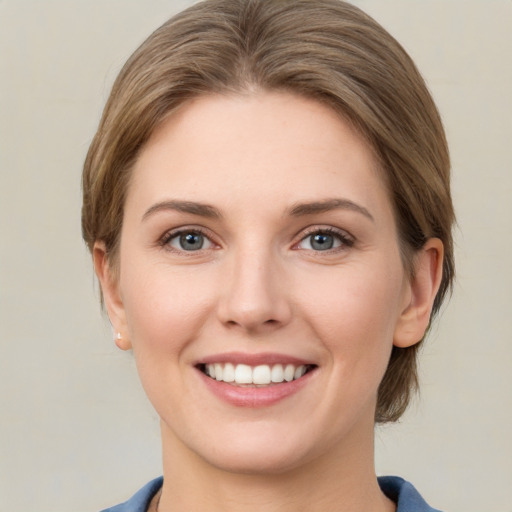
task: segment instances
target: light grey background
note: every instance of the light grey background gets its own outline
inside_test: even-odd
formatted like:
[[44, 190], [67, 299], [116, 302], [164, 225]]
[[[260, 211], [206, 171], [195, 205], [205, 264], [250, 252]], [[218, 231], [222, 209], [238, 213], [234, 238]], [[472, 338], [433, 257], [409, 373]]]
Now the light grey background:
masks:
[[[80, 167], [113, 79], [126, 58], [153, 29], [191, 1], [165, 0], [0, 0], [0, 511], [74, 512], [93, 511], [123, 500], [161, 470], [158, 421], [139, 386], [131, 355], [116, 351], [108, 323], [101, 317], [89, 257], [80, 238]], [[379, 20], [405, 46], [422, 70], [442, 112], [451, 148], [453, 164], [453, 191], [459, 222], [457, 237], [458, 284], [453, 298], [425, 348], [422, 358], [422, 397], [400, 424], [377, 430], [377, 467], [380, 474], [397, 474], [412, 480], [433, 505], [453, 512], [512, 512], [512, 151], [512, 0], [362, 0], [355, 2]]]

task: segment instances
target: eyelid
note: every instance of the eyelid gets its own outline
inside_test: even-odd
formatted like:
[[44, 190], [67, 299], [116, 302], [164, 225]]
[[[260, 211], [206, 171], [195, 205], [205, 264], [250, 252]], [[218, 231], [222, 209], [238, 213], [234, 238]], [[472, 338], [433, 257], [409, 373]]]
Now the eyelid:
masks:
[[[202, 235], [207, 238], [213, 246], [213, 249], [219, 248], [221, 244], [217, 240], [218, 237], [210, 230], [202, 226], [192, 225], [181, 226], [167, 230], [158, 240], [157, 244], [161, 247], [171, 252], [189, 255], [197, 254], [210, 249], [200, 249], [196, 251], [189, 251], [181, 250], [170, 247], [169, 242], [176, 237], [184, 233], [197, 233]], [[301, 230], [294, 238], [296, 238], [292, 248], [298, 250], [297, 245], [309, 236], [318, 233], [330, 234], [338, 238], [341, 242], [343, 246], [334, 249], [323, 251], [327, 253], [348, 248], [353, 246], [355, 242], [355, 237], [346, 230], [332, 226], [324, 225], [313, 225]]]
[[300, 237], [298, 241], [294, 243], [293, 247], [296, 248], [303, 241], [310, 236], [314, 234], [320, 233], [332, 235], [336, 237], [341, 241], [342, 245], [341, 247], [336, 248], [323, 251], [314, 251], [317, 252], [323, 252], [327, 253], [348, 248], [353, 246], [355, 242], [355, 238], [345, 230], [331, 226], [314, 225], [302, 230], [298, 236]]
[[195, 233], [200, 234], [206, 238], [214, 246], [213, 248], [219, 247], [219, 243], [214, 239], [216, 238], [210, 230], [201, 226], [193, 225], [186, 225], [170, 229], [163, 234], [158, 240], [157, 244], [164, 249], [173, 252], [181, 254], [190, 255], [200, 253], [206, 250], [210, 250], [212, 248], [202, 249], [191, 251], [180, 250], [170, 246], [169, 242], [173, 239], [185, 233]]

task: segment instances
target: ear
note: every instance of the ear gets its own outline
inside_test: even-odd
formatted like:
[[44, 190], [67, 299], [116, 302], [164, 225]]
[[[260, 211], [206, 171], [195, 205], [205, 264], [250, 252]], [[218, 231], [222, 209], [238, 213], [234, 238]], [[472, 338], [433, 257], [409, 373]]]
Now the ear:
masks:
[[93, 259], [96, 274], [100, 283], [104, 301], [110, 321], [115, 332], [114, 339], [117, 346], [123, 350], [128, 350], [132, 348], [128, 335], [125, 311], [121, 296], [119, 290], [119, 281], [112, 269], [107, 256], [107, 251], [103, 242], [98, 241], [94, 243], [93, 252]]
[[400, 315], [395, 330], [393, 345], [403, 348], [411, 346], [418, 342], [422, 339], [429, 324], [433, 303], [440, 285], [442, 276], [444, 248], [441, 240], [437, 238], [431, 238], [415, 256], [414, 261], [414, 274], [408, 284], [406, 303]]

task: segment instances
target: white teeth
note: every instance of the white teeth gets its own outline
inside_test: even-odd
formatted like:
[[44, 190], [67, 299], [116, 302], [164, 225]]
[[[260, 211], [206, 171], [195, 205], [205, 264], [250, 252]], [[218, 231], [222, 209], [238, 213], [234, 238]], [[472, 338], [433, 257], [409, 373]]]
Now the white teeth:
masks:
[[235, 367], [235, 382], [238, 384], [252, 384], [253, 382], [252, 369], [249, 365], [240, 364]]
[[224, 367], [223, 376], [223, 381], [228, 383], [236, 381], [235, 380], [235, 370], [234, 365], [230, 363], [226, 363]]
[[241, 385], [269, 385], [272, 383], [290, 382], [303, 376], [307, 371], [306, 365], [296, 366], [292, 364], [282, 365], [283, 364], [267, 365], [260, 365], [253, 367], [243, 364], [234, 365], [230, 363], [205, 364], [205, 373], [217, 381], [223, 381], [227, 383], [235, 383]]
[[271, 383], [271, 368], [267, 365], [261, 365], [254, 368], [253, 371], [252, 380], [254, 384], [258, 384], [262, 385]]
[[289, 364], [285, 366], [284, 373], [284, 380], [286, 380], [288, 382], [292, 381], [294, 377], [295, 372], [295, 368], [293, 365]]
[[294, 379], [297, 379], [301, 377], [305, 374], [306, 370], [306, 367], [302, 365], [302, 366], [297, 367], [294, 373]]
[[274, 383], [280, 383], [284, 381], [284, 378], [283, 367], [281, 364], [277, 364], [272, 367], [271, 376], [271, 381]]

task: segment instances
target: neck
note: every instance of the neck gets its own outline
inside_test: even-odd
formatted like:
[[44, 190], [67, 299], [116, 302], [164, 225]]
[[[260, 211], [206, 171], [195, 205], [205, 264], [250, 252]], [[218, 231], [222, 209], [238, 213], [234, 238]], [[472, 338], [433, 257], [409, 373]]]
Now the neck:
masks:
[[361, 439], [356, 439], [334, 451], [319, 456], [301, 465], [284, 471], [260, 474], [256, 473], [245, 474], [216, 467], [191, 452], [162, 425], [164, 482], [158, 510], [164, 512], [187, 510], [207, 510], [213, 512], [302, 512], [391, 512], [395, 511], [395, 505], [381, 493], [374, 471], [373, 448], [373, 424], [371, 432], [355, 432], [356, 436], [371, 441], [365, 443], [362, 450]]

